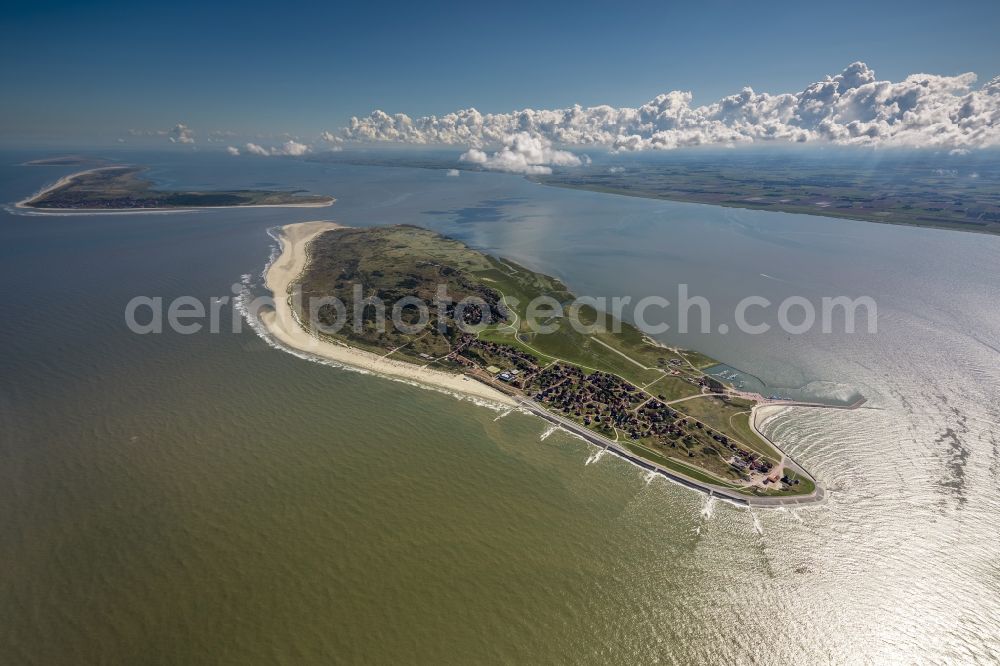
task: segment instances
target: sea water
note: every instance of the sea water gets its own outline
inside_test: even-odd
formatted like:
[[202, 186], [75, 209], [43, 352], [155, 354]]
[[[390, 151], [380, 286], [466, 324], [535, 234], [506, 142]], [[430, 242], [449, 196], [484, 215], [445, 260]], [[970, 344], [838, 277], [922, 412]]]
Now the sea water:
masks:
[[[175, 187], [299, 187], [339, 198], [332, 208], [227, 210], [165, 215], [28, 216], [0, 213], [0, 260], [6, 320], [0, 331], [0, 654], [2, 663], [92, 663], [569, 662], [885, 663], [926, 661], [987, 662], [1000, 656], [1000, 574], [997, 569], [1000, 394], [1000, 237], [647, 200], [543, 187], [511, 175], [322, 164], [292, 160], [135, 153], [115, 157], [152, 166], [154, 176]], [[125, 326], [124, 306], [135, 295], [217, 297], [239, 293], [244, 275], [256, 280], [275, 246], [268, 227], [326, 217], [355, 226], [402, 223], [427, 226], [564, 280], [578, 295], [667, 295], [682, 281], [724, 314], [746, 295], [874, 296], [879, 304], [877, 335], [663, 333], [661, 341], [695, 348], [778, 389], [868, 398], [858, 411], [787, 408], [761, 426], [828, 487], [824, 505], [753, 513], [656, 479], [612, 456], [595, 457], [591, 446], [528, 415], [499, 413], [440, 393], [314, 363], [272, 348], [245, 324], [240, 332], [136, 336]], [[0, 200], [14, 202], [74, 168], [16, 166], [31, 155], [3, 153]]]

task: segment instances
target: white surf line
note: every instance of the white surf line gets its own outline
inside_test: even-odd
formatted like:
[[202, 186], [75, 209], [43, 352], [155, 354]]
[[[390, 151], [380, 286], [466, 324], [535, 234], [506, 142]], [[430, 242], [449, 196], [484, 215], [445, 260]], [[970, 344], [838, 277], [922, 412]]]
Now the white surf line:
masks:
[[539, 441], [544, 441], [555, 432], [562, 429], [556, 425], [550, 425], [541, 435]]
[[763, 536], [764, 533], [763, 528], [758, 516], [751, 507], [748, 510], [752, 518], [753, 528], [759, 535]]
[[706, 521], [710, 520], [713, 516], [716, 502], [716, 497], [711, 494], [706, 499], [701, 510], [701, 516]]
[[495, 422], [505, 417], [514, 411], [513, 409], [506, 409], [508, 410], [502, 412], [496, 416], [493, 420]]

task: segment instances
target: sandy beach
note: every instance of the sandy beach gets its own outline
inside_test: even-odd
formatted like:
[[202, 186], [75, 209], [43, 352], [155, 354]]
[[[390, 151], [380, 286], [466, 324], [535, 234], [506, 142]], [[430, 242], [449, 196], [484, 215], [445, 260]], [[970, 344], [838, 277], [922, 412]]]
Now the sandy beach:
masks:
[[313, 221], [287, 225], [281, 228], [280, 236], [281, 252], [269, 267], [265, 276], [266, 287], [274, 294], [275, 310], [261, 313], [261, 320], [268, 331], [276, 340], [289, 347], [339, 363], [355, 367], [381, 375], [405, 380], [454, 393], [513, 407], [517, 405], [511, 398], [492, 388], [466, 376], [423, 367], [403, 361], [394, 360], [369, 352], [315, 337], [299, 325], [288, 302], [289, 287], [295, 282], [306, 265], [308, 257], [306, 249], [309, 242], [320, 233], [345, 227], [329, 221]]

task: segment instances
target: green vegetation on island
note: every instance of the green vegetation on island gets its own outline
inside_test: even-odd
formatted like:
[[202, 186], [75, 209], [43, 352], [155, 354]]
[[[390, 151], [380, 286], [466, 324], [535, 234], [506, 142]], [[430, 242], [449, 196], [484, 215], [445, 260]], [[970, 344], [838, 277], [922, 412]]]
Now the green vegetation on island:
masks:
[[[297, 281], [302, 296], [291, 301], [300, 321], [314, 333], [366, 350], [424, 366], [460, 372], [542, 407], [646, 460], [694, 479], [750, 494], [804, 494], [805, 485], [781, 482], [782, 470], [793, 463], [751, 429], [749, 418], [753, 402], [704, 374], [703, 369], [717, 363], [704, 355], [656, 344], [631, 325], [588, 306], [580, 308], [577, 326], [570, 318], [575, 297], [560, 281], [501, 258], [491, 257], [417, 226], [401, 226], [341, 229], [320, 234], [308, 246], [309, 262]], [[551, 327], [544, 333], [529, 325], [528, 304], [545, 295], [563, 307], [563, 315], [536, 313], [532, 320]], [[390, 322], [394, 305], [408, 330], [399, 330]], [[426, 317], [422, 317], [417, 302], [425, 304]]]
[[300, 191], [237, 190], [217, 191], [177, 191], [156, 189], [151, 181], [141, 176], [142, 167], [118, 166], [89, 170], [68, 177], [22, 204], [26, 207], [39, 209], [112, 210], [217, 207], [244, 206], [324, 206], [333, 203], [333, 197], [307, 194]]

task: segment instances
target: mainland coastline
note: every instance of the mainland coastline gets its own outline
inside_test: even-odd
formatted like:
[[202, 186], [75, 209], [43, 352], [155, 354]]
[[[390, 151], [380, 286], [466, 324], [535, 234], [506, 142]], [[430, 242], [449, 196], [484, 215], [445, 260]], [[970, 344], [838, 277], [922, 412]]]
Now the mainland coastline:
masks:
[[582, 439], [652, 473], [663, 476], [676, 483], [740, 505], [771, 507], [821, 502], [825, 500], [825, 490], [818, 481], [758, 429], [758, 418], [761, 409], [772, 410], [783, 405], [774, 401], [761, 401], [750, 409], [749, 429], [780, 454], [779, 468], [808, 481], [811, 489], [809, 493], [780, 495], [747, 493], [723, 482], [715, 483], [693, 468], [687, 473], [676, 465], [665, 466], [636, 453], [634, 448], [610, 439], [527, 398], [499, 381], [480, 372], [451, 372], [408, 361], [396, 360], [326, 337], [320, 338], [305, 327], [290, 303], [290, 293], [310, 264], [309, 245], [322, 234], [351, 228], [329, 221], [313, 221], [284, 225], [277, 235], [281, 251], [264, 272], [265, 285], [274, 295], [275, 309], [259, 313], [261, 324], [270, 336], [282, 345], [300, 352], [383, 376], [421, 385], [454, 394], [533, 414]]

